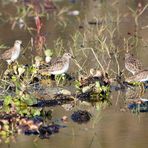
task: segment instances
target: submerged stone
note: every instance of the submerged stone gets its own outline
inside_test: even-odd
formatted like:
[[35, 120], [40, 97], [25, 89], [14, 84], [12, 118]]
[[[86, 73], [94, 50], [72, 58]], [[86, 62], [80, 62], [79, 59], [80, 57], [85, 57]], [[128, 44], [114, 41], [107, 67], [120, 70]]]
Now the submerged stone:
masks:
[[84, 110], [79, 110], [75, 112], [71, 115], [71, 119], [75, 122], [80, 123], [78, 124], [87, 123], [89, 121], [90, 121], [92, 115], [87, 111], [86, 110], [82, 111]]

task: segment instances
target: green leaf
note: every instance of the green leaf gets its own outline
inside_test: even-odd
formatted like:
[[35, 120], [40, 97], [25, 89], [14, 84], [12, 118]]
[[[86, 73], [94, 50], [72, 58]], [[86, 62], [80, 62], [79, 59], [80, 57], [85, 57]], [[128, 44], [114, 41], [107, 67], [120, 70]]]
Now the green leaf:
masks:
[[15, 107], [16, 106], [20, 106], [21, 104], [20, 100], [18, 99], [14, 100]]
[[28, 105], [32, 105], [37, 103], [37, 102], [36, 98], [35, 98], [28, 94], [24, 94], [26, 95], [22, 96], [21, 100], [23, 101]]
[[50, 57], [54, 54], [52, 53], [51, 49], [48, 49], [44, 51], [45, 55], [45, 56]]
[[34, 74], [35, 73], [37, 73], [37, 69], [35, 67], [31, 67], [30, 70], [30, 72]]
[[12, 81], [15, 82], [17, 81], [17, 77], [16, 76], [12, 76]]
[[7, 132], [5, 131], [0, 131], [0, 135], [6, 137], [7, 136]]
[[101, 87], [99, 81], [96, 81], [95, 84], [97, 88], [100, 88]]
[[0, 49], [9, 48], [3, 44], [1, 44], [0, 47]]
[[41, 113], [40, 109], [36, 109], [32, 108], [31, 110], [31, 114], [34, 116], [39, 116]]
[[7, 106], [12, 103], [12, 96], [6, 96], [4, 100], [4, 105]]
[[24, 115], [24, 114], [28, 114], [29, 112], [28, 108], [22, 110], [21, 111], [20, 109], [19, 114]]
[[80, 89], [81, 84], [77, 79], [75, 82], [75, 87], [78, 89]]

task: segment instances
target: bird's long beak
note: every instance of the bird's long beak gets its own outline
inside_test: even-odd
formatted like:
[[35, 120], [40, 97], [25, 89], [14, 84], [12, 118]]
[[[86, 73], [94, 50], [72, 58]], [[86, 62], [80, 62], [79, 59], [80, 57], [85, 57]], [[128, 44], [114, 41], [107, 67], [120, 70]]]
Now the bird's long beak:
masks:
[[71, 58], [75, 59], [75, 56], [72, 55]]
[[25, 48], [23, 44], [20, 45], [22, 46], [20, 47]]

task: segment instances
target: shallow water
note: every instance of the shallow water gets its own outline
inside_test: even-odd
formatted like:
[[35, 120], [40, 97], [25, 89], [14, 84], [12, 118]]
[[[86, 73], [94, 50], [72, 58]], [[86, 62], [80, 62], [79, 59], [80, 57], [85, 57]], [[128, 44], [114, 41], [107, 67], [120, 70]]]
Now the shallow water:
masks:
[[[29, 148], [36, 147], [38, 148], [43, 147], [47, 147], [58, 148], [56, 147], [73, 148], [77, 147], [84, 148], [97, 148], [95, 147], [104, 148], [133, 148], [140, 147], [145, 148], [148, 144], [147, 138], [148, 134], [147, 129], [148, 118], [147, 113], [134, 114], [127, 108], [126, 95], [124, 92], [112, 92], [110, 97], [111, 105], [100, 111], [95, 110], [94, 107], [87, 107], [93, 116], [89, 123], [79, 125], [71, 121], [70, 116], [74, 110], [84, 108], [81, 105], [74, 108], [73, 111], [66, 111], [61, 107], [53, 108], [53, 122], [65, 115], [69, 118], [67, 123], [61, 123], [68, 127], [61, 129], [59, 133], [52, 135], [50, 139], [42, 140], [34, 136], [16, 135], [16, 139], [9, 144], [1, 143], [0, 147], [6, 148], [9, 147], [14, 148], [19, 147], [23, 148], [27, 147]], [[92, 32], [86, 37], [90, 42], [86, 45], [82, 45], [85, 47], [93, 46], [96, 48], [95, 44], [91, 40], [96, 33], [96, 25], [88, 25], [87, 21], [96, 21], [96, 19], [101, 22], [102, 17], [108, 16], [106, 21], [110, 27], [117, 25], [117, 17], [120, 13], [120, 22], [117, 26], [119, 31], [114, 34], [113, 41], [119, 51], [119, 59], [120, 70], [124, 69], [124, 61], [123, 38], [127, 38], [137, 33], [139, 38], [143, 38], [137, 44], [137, 46], [130, 51], [140, 59], [145, 67], [147, 67], [147, 60], [148, 54], [147, 50], [148, 36], [148, 29], [147, 25], [148, 15], [148, 9], [145, 10], [143, 14], [139, 18], [139, 25], [137, 28], [137, 32], [135, 33], [136, 28], [135, 27], [134, 19], [131, 12], [128, 7], [135, 9], [137, 8], [138, 2], [142, 4], [142, 8], [147, 4], [147, 0], [139, 1], [133, 1], [129, 2], [128, 0], [110, 1], [103, 1], [75, 0], [77, 1], [73, 4], [67, 1], [57, 1], [56, 4], [59, 8], [59, 10], [65, 7], [70, 7], [70, 10], [79, 10], [81, 15], [75, 16], [70, 16], [65, 13], [59, 17], [55, 18], [53, 14], [49, 15], [49, 20], [44, 20], [44, 25], [42, 33], [46, 36], [47, 44], [48, 48], [53, 49], [54, 47], [54, 41], [60, 38], [64, 41], [63, 46], [66, 51], [70, 51], [70, 42], [72, 42], [71, 36], [77, 31], [84, 32], [90, 29]], [[31, 37], [36, 35], [35, 34], [31, 35], [25, 30], [20, 29], [16, 26], [15, 30], [11, 30], [11, 24], [1, 22], [0, 27], [0, 43], [11, 47], [15, 39], [19, 39], [23, 41], [24, 47], [26, 47]], [[80, 42], [77, 46], [77, 52], [75, 48], [73, 51], [80, 65], [88, 72], [90, 68], [99, 66], [90, 50], [85, 50], [85, 53], [78, 48], [83, 44], [82, 40], [80, 38]], [[19, 59], [19, 63], [30, 63], [34, 55], [28, 50]], [[96, 51], [97, 54], [102, 63], [108, 63], [109, 59], [105, 52], [100, 52]], [[9, 7], [8, 13], [15, 13], [15, 8], [11, 5], [2, 6], [2, 3], [0, 7], [5, 13], [5, 9]], [[76, 69], [78, 69], [74, 62], [71, 62], [71, 67], [69, 72], [76, 74]], [[114, 58], [111, 61], [111, 69], [117, 72], [117, 65]], [[33, 27], [34, 25], [33, 21], [34, 19], [30, 17], [27, 21], [28, 24]], [[61, 54], [58, 48], [53, 52], [57, 55]], [[6, 68], [6, 64], [2, 63], [3, 70]], [[132, 75], [125, 70], [126, 76]], [[147, 90], [144, 98], [148, 97]], [[84, 28], [80, 28], [81, 25]]]

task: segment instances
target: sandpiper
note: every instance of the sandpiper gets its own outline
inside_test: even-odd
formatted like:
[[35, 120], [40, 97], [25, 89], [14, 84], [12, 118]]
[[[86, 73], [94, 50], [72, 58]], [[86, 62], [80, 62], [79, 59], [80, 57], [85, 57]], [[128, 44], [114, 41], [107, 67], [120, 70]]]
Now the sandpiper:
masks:
[[140, 61], [131, 54], [127, 52], [125, 55], [125, 68], [129, 71], [134, 75], [140, 71], [142, 70], [142, 65]]
[[17, 40], [14, 42], [14, 46], [11, 48], [7, 50], [2, 54], [0, 55], [0, 59], [8, 61], [7, 62], [9, 66], [12, 62], [13, 62], [18, 58], [20, 54], [22, 41], [21, 40]]
[[67, 72], [69, 68], [70, 59], [73, 57], [70, 53], [64, 53], [64, 55], [62, 57], [52, 58], [47, 67], [43, 68], [40, 70], [38, 71], [41, 73], [48, 73], [54, 75], [62, 74]]
[[148, 70], [142, 70], [140, 71], [134, 75], [126, 79], [127, 82], [143, 82], [148, 81]]

